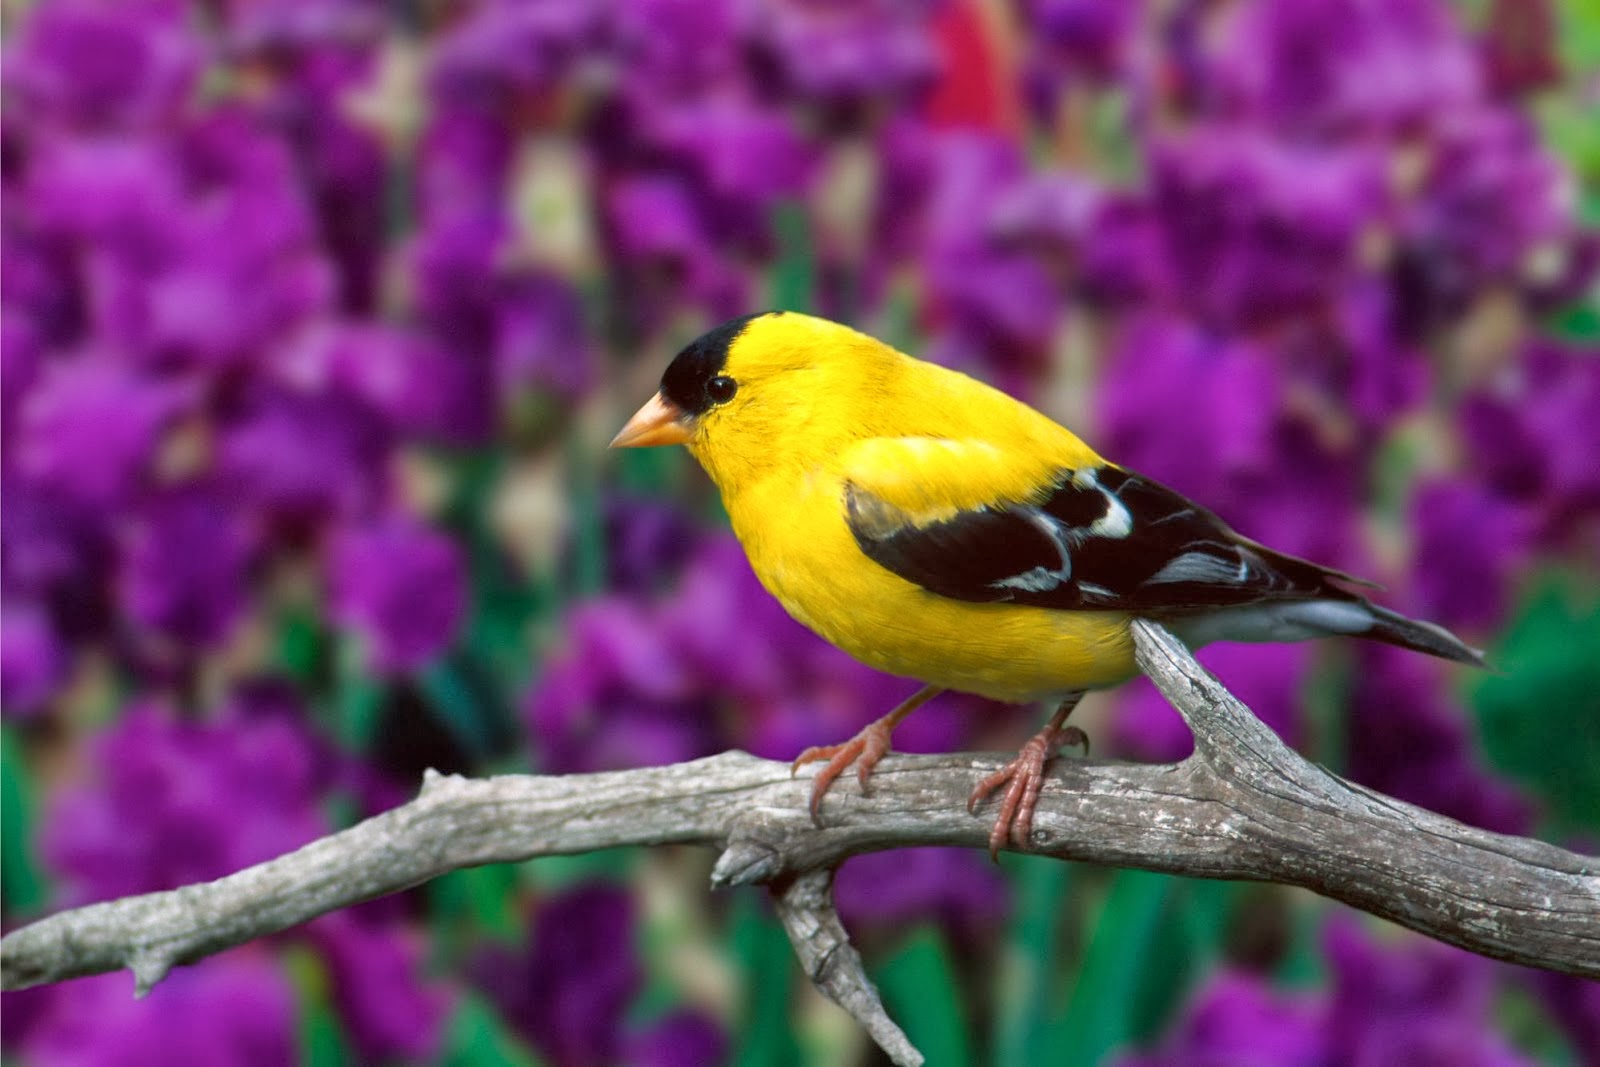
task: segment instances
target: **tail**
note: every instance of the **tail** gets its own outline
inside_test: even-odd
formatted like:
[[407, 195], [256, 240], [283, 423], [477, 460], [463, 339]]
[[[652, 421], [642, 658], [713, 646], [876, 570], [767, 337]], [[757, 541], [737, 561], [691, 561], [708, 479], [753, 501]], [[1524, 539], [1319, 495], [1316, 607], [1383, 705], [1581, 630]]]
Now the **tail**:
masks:
[[1371, 615], [1374, 621], [1370, 629], [1360, 635], [1370, 639], [1421, 652], [1441, 658], [1482, 668], [1489, 667], [1482, 651], [1466, 644], [1443, 627], [1431, 622], [1412, 619], [1363, 599], [1360, 603]]
[[1331, 636], [1354, 636], [1378, 641], [1456, 662], [1487, 668], [1482, 651], [1471, 647], [1437, 624], [1408, 618], [1357, 595], [1330, 587], [1326, 597], [1275, 600], [1220, 608], [1166, 621], [1191, 649], [1215, 641], [1263, 642], [1292, 642]]

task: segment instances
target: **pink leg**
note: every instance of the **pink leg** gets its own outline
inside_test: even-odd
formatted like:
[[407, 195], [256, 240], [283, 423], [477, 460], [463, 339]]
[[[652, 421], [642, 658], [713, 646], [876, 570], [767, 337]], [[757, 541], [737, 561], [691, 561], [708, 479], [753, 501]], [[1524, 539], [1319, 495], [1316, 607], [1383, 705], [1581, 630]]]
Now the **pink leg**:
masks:
[[1047, 725], [1023, 745], [1015, 758], [1002, 768], [978, 783], [967, 801], [971, 813], [994, 792], [1004, 786], [1000, 810], [989, 839], [991, 859], [998, 862], [998, 852], [1008, 841], [1021, 852], [1028, 848], [1033, 819], [1048, 763], [1061, 746], [1081, 744], [1087, 753], [1088, 737], [1080, 728], [1064, 726], [1066, 719], [1084, 694], [1076, 692], [1060, 704]]
[[863, 794], [867, 789], [868, 779], [877, 763], [889, 752], [892, 730], [913, 711], [943, 691], [930, 684], [918, 691], [887, 714], [864, 728], [853, 739], [840, 744], [807, 748], [795, 760], [791, 768], [792, 775], [804, 764], [826, 759], [827, 763], [815, 776], [810, 802], [812, 820], [820, 826], [820, 808], [823, 797], [832, 783], [854, 762]]

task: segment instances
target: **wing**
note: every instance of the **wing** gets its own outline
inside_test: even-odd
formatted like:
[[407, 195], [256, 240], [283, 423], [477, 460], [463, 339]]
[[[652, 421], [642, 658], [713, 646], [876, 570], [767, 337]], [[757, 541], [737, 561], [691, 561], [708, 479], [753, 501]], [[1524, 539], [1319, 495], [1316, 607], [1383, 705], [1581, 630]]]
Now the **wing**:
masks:
[[[844, 484], [848, 525], [863, 553], [895, 574], [940, 595], [964, 601], [1020, 603], [1059, 609], [1134, 611], [1161, 617], [1266, 600], [1322, 598], [1355, 599], [1355, 595], [1329, 582], [1350, 577], [1273, 551], [1240, 537], [1211, 512], [1158, 483], [1110, 465], [1055, 470], [1032, 482], [1032, 493], [990, 494], [988, 501], [975, 503], [976, 492], [939, 492], [931, 462], [909, 464], [890, 479], [868, 466]], [[953, 447], [972, 449], [977, 481], [993, 475], [995, 457], [958, 441]], [[906, 483], [915, 480], [934, 487], [911, 492]], [[951, 481], [947, 454], [939, 476]], [[929, 480], [916, 479], [917, 467], [928, 467]]]

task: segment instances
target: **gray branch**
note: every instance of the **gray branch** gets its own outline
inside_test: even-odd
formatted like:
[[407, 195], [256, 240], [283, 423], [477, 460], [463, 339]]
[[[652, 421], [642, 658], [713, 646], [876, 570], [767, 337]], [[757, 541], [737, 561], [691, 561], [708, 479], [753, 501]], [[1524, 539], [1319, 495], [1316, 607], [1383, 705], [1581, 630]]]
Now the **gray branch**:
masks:
[[[854, 1015], [898, 1064], [921, 1059], [885, 1012], [831, 904], [831, 871], [852, 854], [917, 845], [986, 848], [993, 807], [968, 816], [964, 801], [974, 782], [1004, 762], [994, 755], [892, 756], [879, 765], [868, 796], [843, 779], [828, 796], [820, 828], [808, 816], [809, 775], [792, 780], [787, 765], [730, 752], [678, 765], [592, 775], [472, 779], [428, 773], [418, 799], [286, 855], [212, 882], [83, 907], [22, 927], [0, 940], [0, 986], [8, 990], [129, 967], [143, 993], [175, 966], [299, 924], [341, 907], [408, 888], [455, 869], [630, 845], [697, 844], [721, 849], [713, 885], [767, 884], [806, 972], [824, 992]], [[1188, 722], [1197, 740], [1195, 753], [1177, 765], [1141, 765], [1085, 759], [1058, 759], [1041, 795], [1031, 845], [1035, 854], [1209, 878], [1269, 881], [1300, 886], [1481, 955], [1600, 979], [1600, 861], [1544, 843], [1482, 831], [1350, 783], [1299, 757], [1218, 684], [1166, 630], [1142, 621], [1134, 625], [1140, 665]]]

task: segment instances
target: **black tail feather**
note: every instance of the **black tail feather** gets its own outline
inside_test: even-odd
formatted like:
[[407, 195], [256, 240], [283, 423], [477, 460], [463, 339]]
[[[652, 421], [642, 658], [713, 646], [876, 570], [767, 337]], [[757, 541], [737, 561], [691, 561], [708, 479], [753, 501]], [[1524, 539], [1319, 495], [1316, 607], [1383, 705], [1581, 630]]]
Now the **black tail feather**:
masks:
[[1373, 627], [1361, 636], [1400, 647], [1421, 652], [1455, 662], [1491, 669], [1482, 651], [1467, 645], [1443, 627], [1430, 622], [1412, 619], [1368, 601], [1363, 601], [1375, 620]]

